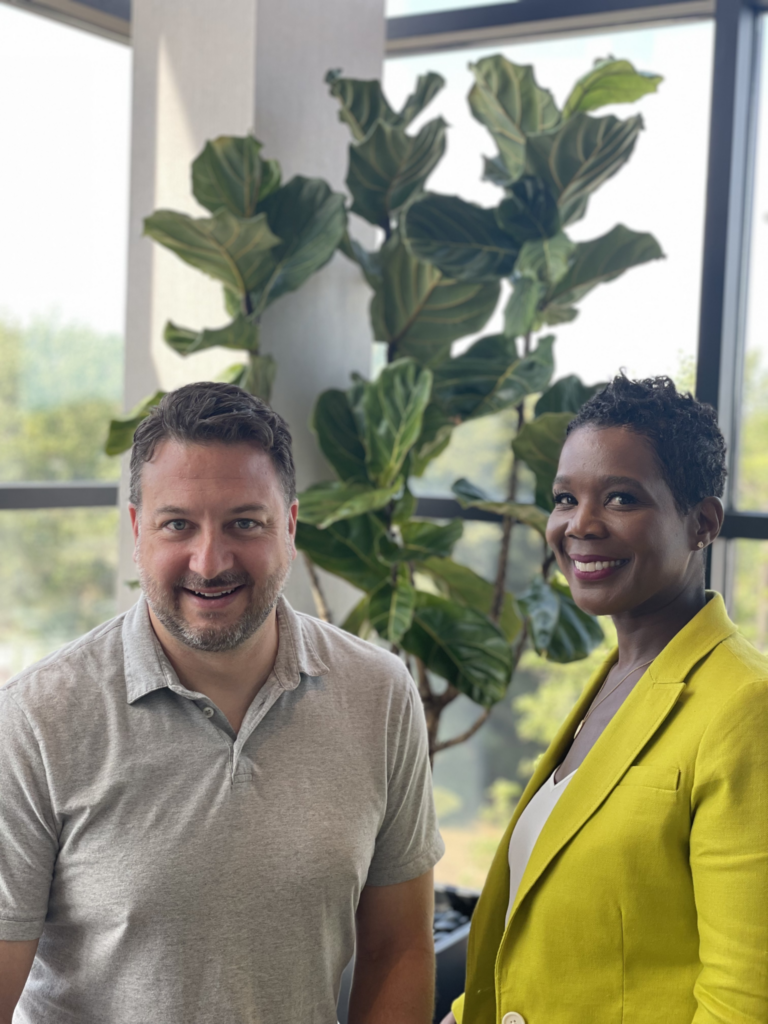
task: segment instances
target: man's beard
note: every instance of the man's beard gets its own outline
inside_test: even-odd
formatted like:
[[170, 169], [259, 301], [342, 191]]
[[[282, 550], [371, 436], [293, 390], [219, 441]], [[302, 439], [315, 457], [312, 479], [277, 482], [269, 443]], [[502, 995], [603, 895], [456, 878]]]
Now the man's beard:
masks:
[[[139, 564], [138, 569], [141, 587], [154, 614], [172, 636], [192, 649], [214, 653], [231, 651], [241, 645], [258, 631], [276, 605], [290, 574], [291, 562], [282, 565], [257, 588], [249, 574], [232, 572], [223, 573], [213, 579], [206, 579], [192, 574], [186, 575], [175, 582], [170, 589], [163, 586]], [[252, 599], [238, 620], [225, 626], [192, 627], [182, 615], [180, 604], [181, 589], [206, 590], [223, 587], [229, 588], [242, 585], [250, 590]]]

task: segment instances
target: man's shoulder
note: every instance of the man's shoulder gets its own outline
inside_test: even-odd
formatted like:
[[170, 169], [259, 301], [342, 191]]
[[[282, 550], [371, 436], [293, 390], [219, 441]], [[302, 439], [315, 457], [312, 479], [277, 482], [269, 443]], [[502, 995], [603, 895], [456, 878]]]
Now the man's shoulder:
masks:
[[64, 645], [11, 678], [0, 690], [0, 696], [15, 700], [27, 710], [32, 710], [36, 707], [59, 707], [71, 697], [73, 687], [80, 694], [90, 686], [101, 687], [116, 671], [121, 677], [124, 673], [122, 653], [122, 626], [125, 615], [121, 614], [101, 624], [82, 636]]
[[367, 686], [383, 685], [390, 688], [409, 689], [414, 685], [411, 676], [401, 659], [383, 647], [350, 633], [339, 627], [319, 619], [309, 614], [293, 610], [302, 642], [324, 665], [332, 676], [364, 681]]

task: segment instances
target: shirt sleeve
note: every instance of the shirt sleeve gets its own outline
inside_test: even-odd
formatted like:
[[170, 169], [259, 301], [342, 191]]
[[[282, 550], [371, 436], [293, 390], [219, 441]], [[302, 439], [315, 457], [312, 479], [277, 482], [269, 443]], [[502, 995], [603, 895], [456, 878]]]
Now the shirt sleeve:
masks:
[[46, 916], [51, 883], [58, 846], [58, 835], [50, 800], [45, 768], [37, 739], [26, 716], [11, 694], [0, 691], [0, 940], [15, 941], [32, 940], [40, 937]]
[[701, 969], [693, 991], [698, 1005], [692, 1024], [723, 1024], [727, 1021], [742, 1024], [759, 1024], [768, 1020], [768, 743], [768, 682], [762, 681], [742, 686], [705, 730], [698, 752], [692, 796], [693, 817], [690, 840], [690, 857], [699, 928]]
[[444, 845], [438, 830], [433, 797], [426, 725], [421, 703], [410, 675], [403, 669], [405, 676], [405, 697], [398, 720], [389, 722], [389, 756], [386, 807], [383, 821], [378, 833], [373, 858], [368, 871], [367, 884], [377, 886], [392, 885], [411, 880], [431, 869], [444, 853]]

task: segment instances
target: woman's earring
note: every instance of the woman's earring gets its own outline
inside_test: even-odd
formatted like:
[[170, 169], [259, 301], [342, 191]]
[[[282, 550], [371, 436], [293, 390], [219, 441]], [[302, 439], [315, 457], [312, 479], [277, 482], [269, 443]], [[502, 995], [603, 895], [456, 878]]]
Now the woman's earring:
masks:
[[703, 547], [705, 546], [703, 541], [699, 541], [697, 546], [698, 546], [699, 549], [705, 548]]

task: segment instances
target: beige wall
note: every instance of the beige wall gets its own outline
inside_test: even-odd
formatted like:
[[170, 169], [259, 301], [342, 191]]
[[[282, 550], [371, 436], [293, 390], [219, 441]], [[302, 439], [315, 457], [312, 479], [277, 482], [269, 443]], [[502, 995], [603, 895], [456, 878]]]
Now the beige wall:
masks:
[[[125, 403], [127, 409], [159, 386], [166, 389], [210, 377], [237, 360], [237, 354], [216, 349], [184, 360], [162, 342], [162, 328], [169, 318], [187, 326], [215, 326], [226, 321], [219, 286], [142, 236], [142, 219], [155, 209], [166, 207], [204, 215], [190, 194], [190, 164], [208, 138], [252, 130], [265, 145], [267, 156], [279, 159], [286, 179], [297, 173], [325, 178], [334, 188], [342, 191], [349, 139], [323, 81], [327, 69], [341, 66], [347, 74], [367, 78], [381, 75], [384, 50], [384, 0], [132, 0], [134, 68]], [[339, 254], [297, 293], [283, 297], [266, 314], [262, 328], [263, 350], [276, 356], [279, 370], [272, 403], [292, 426], [300, 488], [328, 475], [306, 422], [317, 393], [328, 386], [344, 386], [353, 370], [368, 374], [372, 340], [367, 318], [368, 290], [355, 269]], [[119, 605], [126, 608], [136, 596], [124, 583], [135, 576], [125, 502], [123, 497]], [[291, 599], [298, 607], [313, 610], [303, 566], [299, 563], [289, 586]], [[332, 584], [338, 605], [348, 603], [349, 595]]]

